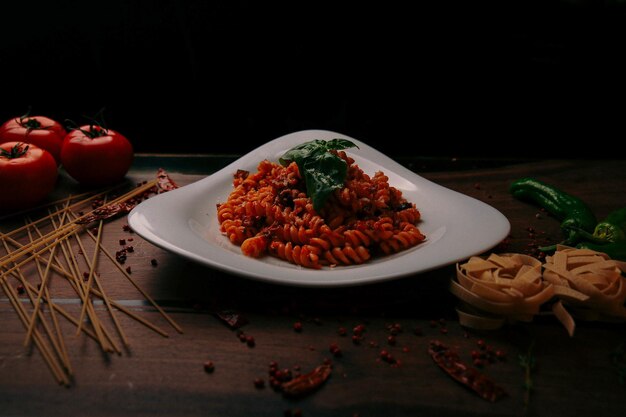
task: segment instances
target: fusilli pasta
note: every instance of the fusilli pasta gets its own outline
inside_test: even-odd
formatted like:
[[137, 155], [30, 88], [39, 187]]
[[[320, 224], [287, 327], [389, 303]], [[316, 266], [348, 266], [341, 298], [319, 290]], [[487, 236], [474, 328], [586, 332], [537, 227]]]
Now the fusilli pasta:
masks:
[[268, 254], [307, 268], [319, 268], [329, 266], [361, 264], [373, 257], [393, 254], [421, 243], [425, 238], [416, 225], [420, 220], [420, 213], [414, 204], [406, 201], [399, 190], [389, 185], [387, 176], [377, 171], [372, 178], [364, 173], [344, 151], [332, 151], [348, 164], [347, 176], [343, 187], [334, 191], [323, 207], [316, 213], [295, 161], [285, 166], [265, 160], [259, 163], [256, 173], [239, 170], [234, 174], [233, 189], [226, 202], [217, 205], [217, 213], [222, 232], [234, 244], [239, 245], [246, 256], [259, 257]]

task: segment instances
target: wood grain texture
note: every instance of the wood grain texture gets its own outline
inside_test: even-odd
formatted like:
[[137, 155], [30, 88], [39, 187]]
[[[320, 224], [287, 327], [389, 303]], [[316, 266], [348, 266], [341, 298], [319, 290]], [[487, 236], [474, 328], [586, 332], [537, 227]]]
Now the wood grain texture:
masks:
[[[65, 388], [56, 385], [39, 352], [22, 347], [25, 331], [8, 301], [0, 293], [0, 416], [122, 416], [283, 416], [286, 410], [300, 409], [303, 416], [467, 416], [620, 415], [626, 406], [626, 386], [620, 384], [609, 355], [626, 340], [624, 324], [580, 323], [573, 338], [550, 316], [539, 317], [532, 323], [512, 324], [493, 332], [467, 331], [459, 326], [454, 309], [456, 302], [446, 288], [454, 270], [452, 266], [398, 280], [359, 287], [331, 289], [293, 288], [253, 281], [196, 265], [155, 247], [123, 229], [124, 217], [106, 223], [103, 245], [113, 252], [120, 247], [120, 238], [135, 247], [124, 264], [132, 268], [132, 276], [185, 330], [180, 335], [105, 261], [100, 264], [101, 279], [110, 297], [167, 331], [165, 338], [122, 314], [118, 316], [131, 344], [121, 355], [103, 354], [93, 340], [83, 335], [74, 337], [75, 327], [62, 319], [61, 324], [75, 373], [72, 386]], [[525, 252], [536, 237], [529, 237], [528, 226], [545, 233], [554, 242], [560, 238], [558, 222], [532, 206], [510, 197], [507, 184], [521, 176], [536, 176], [586, 200], [600, 219], [615, 208], [626, 206], [626, 163], [622, 161], [542, 161], [495, 168], [423, 173], [430, 180], [493, 205], [509, 219], [513, 228], [505, 250]], [[506, 360], [487, 365], [484, 370], [510, 394], [495, 404], [488, 403], [453, 381], [436, 367], [427, 352], [429, 340], [437, 338], [456, 348], [468, 362], [479, 338], [506, 352]], [[280, 369], [299, 367], [304, 374], [328, 358], [332, 359], [334, 367], [331, 377], [315, 394], [299, 399], [287, 399], [267, 386], [269, 361], [277, 360]], [[534, 339], [537, 366], [533, 374], [534, 388], [527, 408], [524, 404], [523, 374], [517, 359]], [[226, 309], [241, 312], [250, 322], [240, 330], [256, 339], [254, 348], [240, 342], [236, 333], [216, 318], [214, 312]], [[50, 286], [54, 299], [75, 316], [81, 309], [75, 294], [56, 276]], [[186, 174], [164, 158], [158, 161], [182, 185], [198, 180], [203, 174]], [[361, 323], [367, 328], [359, 345], [351, 342], [352, 328]], [[398, 322], [402, 327], [394, 345], [388, 345], [389, 325]], [[131, 171], [132, 182], [151, 178], [151, 169]], [[380, 359], [380, 349], [387, 349], [400, 363], [397, 367]], [[73, 184], [65, 177], [59, 194], [75, 191]], [[206, 360], [214, 361], [215, 371], [207, 374], [202, 366]], [[335, 358], [328, 349], [335, 342], [343, 353]], [[254, 378], [264, 378], [267, 387], [259, 389], [253, 385]], [[0, 230], [7, 231], [11, 221], [0, 222]], [[292, 328], [297, 320], [304, 326], [300, 333]], [[339, 327], [347, 328], [347, 336], [338, 335]], [[423, 335], [413, 333], [418, 327]]]

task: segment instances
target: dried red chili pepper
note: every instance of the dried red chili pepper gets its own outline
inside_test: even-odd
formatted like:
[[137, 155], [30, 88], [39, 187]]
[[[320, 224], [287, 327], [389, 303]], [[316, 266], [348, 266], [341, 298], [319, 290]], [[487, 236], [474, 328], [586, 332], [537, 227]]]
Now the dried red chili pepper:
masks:
[[164, 169], [160, 168], [157, 172], [157, 187], [160, 193], [163, 192], [171, 191], [179, 187], [170, 177]]
[[437, 365], [456, 381], [464, 385], [476, 393], [482, 398], [491, 402], [494, 402], [506, 395], [506, 392], [492, 380], [478, 370], [465, 364], [460, 358], [457, 352], [451, 349], [439, 341], [435, 340], [430, 342], [429, 353]]
[[223, 310], [215, 313], [219, 319], [220, 319], [232, 329], [237, 329], [248, 323], [248, 320], [240, 314], [232, 310]]
[[77, 224], [88, 224], [97, 221], [101, 220], [105, 220], [115, 216], [119, 214], [126, 214], [130, 212], [135, 206], [134, 204], [120, 203], [115, 204], [110, 204], [99, 208], [95, 210], [81, 218], [76, 221]]
[[325, 364], [317, 367], [309, 373], [294, 378], [289, 381], [282, 384], [282, 390], [285, 396], [300, 396], [308, 394], [319, 388], [330, 376], [332, 369], [330, 365]]

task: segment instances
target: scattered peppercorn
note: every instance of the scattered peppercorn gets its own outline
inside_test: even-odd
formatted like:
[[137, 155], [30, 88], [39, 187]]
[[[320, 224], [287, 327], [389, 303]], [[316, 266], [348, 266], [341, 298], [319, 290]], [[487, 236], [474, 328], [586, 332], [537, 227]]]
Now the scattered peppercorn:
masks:
[[359, 336], [361, 336], [365, 330], [366, 330], [364, 325], [363, 324], [359, 324], [353, 328], [353, 334]]
[[153, 258], [152, 260], [151, 258], [151, 262], [150, 260], [152, 266], [156, 267], [158, 264], [157, 260]]
[[132, 273], [131, 266], [129, 266], [125, 269], [128, 274], [131, 274]]
[[261, 389], [265, 387], [265, 381], [261, 378], [255, 378], [253, 382], [254, 386], [258, 389]]
[[205, 372], [210, 373], [212, 373], [214, 370], [214, 363], [211, 361], [209, 360], [204, 363], [204, 368]]
[[303, 328], [303, 327], [302, 323], [298, 321], [293, 324], [293, 327], [294, 331], [298, 332], [302, 332]]
[[255, 345], [255, 340], [253, 336], [246, 336], [246, 344], [250, 347], [254, 347]]
[[18, 284], [16, 288], [17, 293], [20, 295], [24, 294], [25, 290], [24, 286], [22, 284]]
[[342, 352], [338, 345], [339, 344], [332, 342], [329, 347], [329, 351], [336, 357], [338, 357], [342, 356]]

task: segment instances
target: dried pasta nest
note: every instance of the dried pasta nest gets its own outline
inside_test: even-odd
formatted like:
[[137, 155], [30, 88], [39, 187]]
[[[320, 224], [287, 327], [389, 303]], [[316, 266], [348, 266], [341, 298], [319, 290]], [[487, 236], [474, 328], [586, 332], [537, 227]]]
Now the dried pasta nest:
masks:
[[626, 321], [626, 279], [622, 274], [626, 269], [626, 263], [611, 259], [606, 254], [588, 249], [577, 249], [559, 245], [553, 256], [547, 256], [544, 264], [531, 256], [520, 254], [492, 254], [486, 258], [474, 256], [465, 263], [457, 265], [456, 279], [451, 281], [451, 292], [464, 302], [458, 309], [460, 323], [466, 327], [486, 329], [498, 328], [507, 321], [531, 321], [534, 315], [539, 313], [541, 306], [552, 299], [557, 300], [551, 304], [551, 310], [572, 337], [575, 329], [574, 317], [586, 320]]
[[493, 253], [486, 258], [476, 256], [472, 257], [465, 263], [457, 265], [456, 280], [451, 280], [451, 292], [464, 302], [458, 309], [460, 324], [467, 327], [485, 329], [497, 328], [507, 321], [531, 321], [534, 316], [539, 313], [540, 306], [554, 296], [554, 288], [552, 284], [542, 280], [541, 262], [531, 256], [520, 254], [497, 254]]
[[626, 309], [624, 305], [626, 298], [626, 278], [622, 277], [622, 272], [626, 272], [626, 263], [610, 259], [606, 254], [588, 249], [581, 249], [559, 246], [553, 256], [547, 256], [543, 274], [544, 281], [553, 285], [555, 295], [564, 303], [554, 309], [555, 314], [572, 335], [574, 328], [573, 319], [569, 315], [569, 311], [577, 317], [587, 320], [626, 320]]

